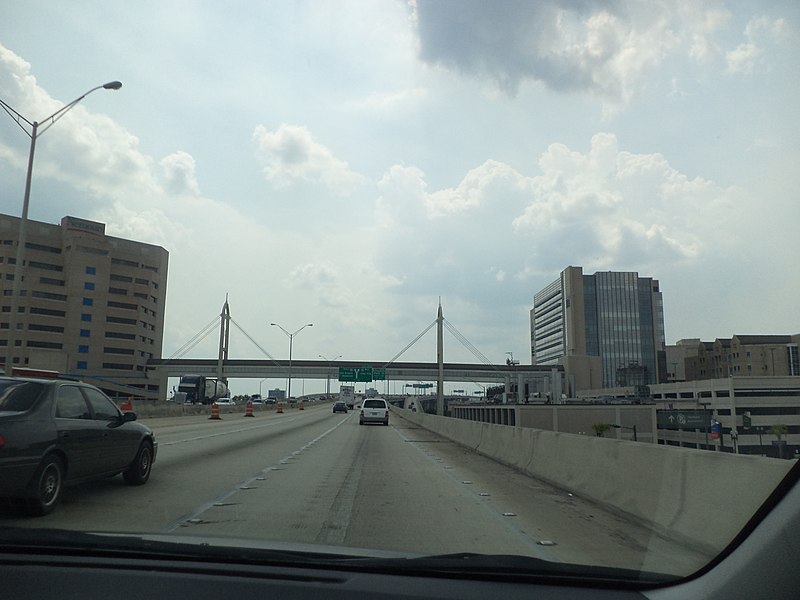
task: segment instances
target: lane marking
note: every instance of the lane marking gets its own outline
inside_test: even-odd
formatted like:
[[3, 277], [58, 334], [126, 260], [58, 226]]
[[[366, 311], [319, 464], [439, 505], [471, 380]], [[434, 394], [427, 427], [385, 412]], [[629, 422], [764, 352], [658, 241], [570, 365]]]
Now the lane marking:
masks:
[[296, 458], [297, 454], [311, 447], [334, 431], [349, 419], [351, 415], [348, 415], [335, 425], [301, 447], [299, 451], [295, 451], [291, 454], [282, 458], [278, 463], [265, 467], [246, 480], [235, 485], [215, 498], [204, 503], [168, 524], [164, 530], [165, 533], [171, 533], [182, 527], [197, 524], [202, 524], [203, 520], [199, 517], [216, 505], [223, 504], [234, 504], [226, 502], [230, 497], [244, 489], [254, 489], [258, 486], [253, 486], [254, 482], [267, 480], [268, 472], [275, 470], [281, 470], [280, 464], [287, 464], [289, 459]]
[[[168, 446], [180, 444], [207, 439], [255, 430], [261, 429], [284, 423], [288, 423], [298, 419], [300, 417], [290, 417], [290, 418], [254, 426], [206, 434], [169, 442], [158, 441], [159, 447], [164, 446]], [[157, 437], [158, 435], [158, 431], [154, 430]]]

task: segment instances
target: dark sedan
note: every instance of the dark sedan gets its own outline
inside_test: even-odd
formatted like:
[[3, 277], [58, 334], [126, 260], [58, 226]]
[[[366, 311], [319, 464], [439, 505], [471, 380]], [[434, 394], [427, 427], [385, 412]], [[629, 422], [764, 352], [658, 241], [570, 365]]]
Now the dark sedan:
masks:
[[0, 377], [0, 497], [23, 499], [32, 515], [46, 515], [59, 504], [64, 486], [121, 473], [128, 484], [141, 485], [147, 481], [156, 458], [157, 446], [152, 430], [136, 421], [136, 415], [131, 412], [123, 412], [99, 389], [83, 382], [58, 379], [53, 380], [15, 377]]
[[333, 406], [333, 408], [332, 412], [334, 413], [341, 412], [346, 413], [348, 412], [348, 408], [345, 402], [341, 401], [336, 401]]

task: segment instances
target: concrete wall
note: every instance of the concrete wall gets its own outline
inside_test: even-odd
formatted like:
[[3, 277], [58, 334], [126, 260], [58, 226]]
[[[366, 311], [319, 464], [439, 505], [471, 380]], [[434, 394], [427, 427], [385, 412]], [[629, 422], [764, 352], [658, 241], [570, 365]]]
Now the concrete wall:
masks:
[[578, 495], [598, 502], [648, 525], [660, 534], [714, 553], [718, 552], [734, 538], [793, 465], [793, 461], [782, 461], [761, 457], [736, 455], [548, 431], [524, 427], [515, 427], [443, 417], [393, 408], [396, 413], [412, 422], [498, 461]]
[[644, 442], [657, 443], [656, 431], [656, 404], [523, 404], [499, 406], [494, 405], [452, 404], [448, 407], [450, 414], [457, 418], [555, 431], [594, 436], [595, 432], [592, 427], [596, 423], [620, 424], [621, 428], [612, 428], [604, 433], [604, 437], [629, 440], [633, 440], [633, 425], [637, 430], [637, 441]]

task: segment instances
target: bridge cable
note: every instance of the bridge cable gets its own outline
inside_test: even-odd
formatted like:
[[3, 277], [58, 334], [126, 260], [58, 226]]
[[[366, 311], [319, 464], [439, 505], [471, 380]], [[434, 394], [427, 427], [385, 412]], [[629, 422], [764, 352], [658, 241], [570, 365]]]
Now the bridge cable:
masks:
[[479, 360], [488, 366], [492, 366], [496, 370], [500, 370], [484, 355], [462, 334], [446, 319], [443, 319], [444, 324], [447, 328], [456, 338], [459, 341]]
[[231, 316], [230, 320], [243, 335], [249, 340], [271, 360], [276, 366], [281, 366], [281, 364], [266, 350], [251, 337]]
[[215, 317], [214, 319], [192, 338], [170, 356], [165, 362], [175, 359], [181, 358], [192, 349], [196, 346], [212, 332], [216, 327], [218, 323], [219, 317]]
[[437, 322], [435, 319], [429, 326], [425, 329], [412, 341], [396, 355], [389, 361], [384, 365], [384, 368], [392, 364], [403, 354], [412, 346], [424, 336]]

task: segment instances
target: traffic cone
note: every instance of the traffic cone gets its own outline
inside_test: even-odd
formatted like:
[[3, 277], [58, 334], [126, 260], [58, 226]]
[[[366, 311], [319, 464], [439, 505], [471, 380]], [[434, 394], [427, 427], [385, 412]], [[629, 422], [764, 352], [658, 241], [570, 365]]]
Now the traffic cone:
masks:
[[248, 401], [246, 405], [246, 412], [244, 416], [247, 417], [254, 417], [253, 409], [253, 405], [252, 401]]
[[276, 413], [283, 413], [283, 403], [281, 402], [280, 401], [277, 405], [276, 409]]
[[211, 406], [211, 414], [209, 418], [209, 420], [221, 420], [220, 411], [218, 404], [215, 401]]

